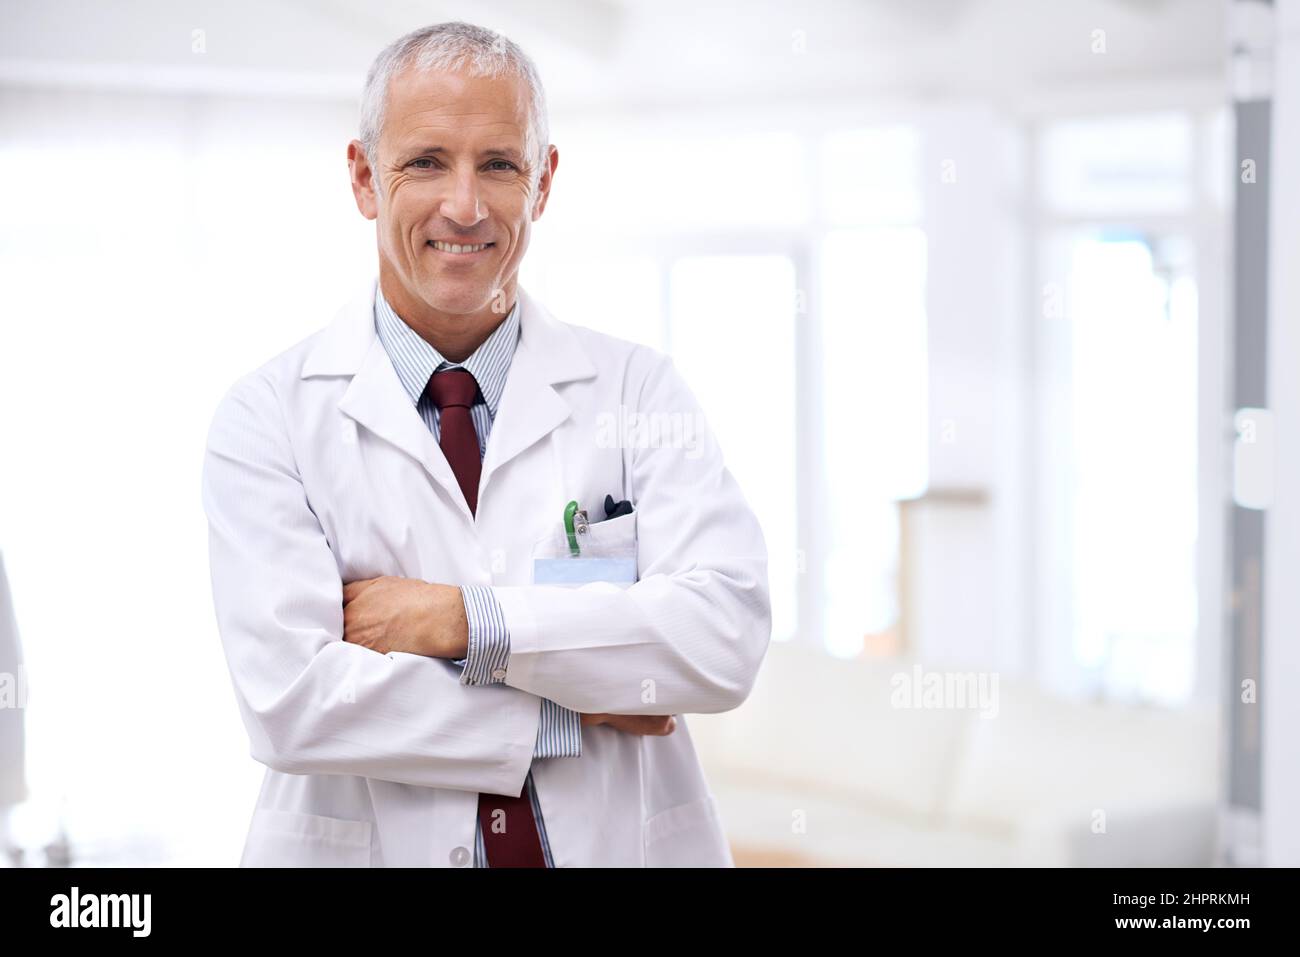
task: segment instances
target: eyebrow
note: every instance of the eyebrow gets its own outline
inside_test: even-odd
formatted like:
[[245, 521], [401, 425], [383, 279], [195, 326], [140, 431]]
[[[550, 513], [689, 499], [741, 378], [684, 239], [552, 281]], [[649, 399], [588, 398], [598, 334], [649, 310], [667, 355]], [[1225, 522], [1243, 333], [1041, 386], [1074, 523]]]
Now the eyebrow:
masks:
[[[522, 165], [523, 158], [520, 152], [512, 148], [491, 148], [482, 151], [480, 155], [484, 158], [505, 158]], [[408, 160], [431, 154], [445, 154], [449, 151], [441, 145], [427, 148], [413, 148], [407, 152]]]

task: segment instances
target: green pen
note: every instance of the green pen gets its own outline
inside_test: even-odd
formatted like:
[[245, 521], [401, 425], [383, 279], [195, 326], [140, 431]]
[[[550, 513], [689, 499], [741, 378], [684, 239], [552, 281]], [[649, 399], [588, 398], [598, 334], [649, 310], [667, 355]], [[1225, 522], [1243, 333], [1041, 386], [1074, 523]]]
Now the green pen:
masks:
[[[585, 532], [588, 521], [586, 511], [580, 509], [578, 501], [574, 500], [565, 505], [564, 516], [564, 524], [570, 550], [571, 557], [579, 557], [580, 551], [577, 536], [578, 532]], [[575, 529], [575, 517], [577, 517], [577, 529]]]

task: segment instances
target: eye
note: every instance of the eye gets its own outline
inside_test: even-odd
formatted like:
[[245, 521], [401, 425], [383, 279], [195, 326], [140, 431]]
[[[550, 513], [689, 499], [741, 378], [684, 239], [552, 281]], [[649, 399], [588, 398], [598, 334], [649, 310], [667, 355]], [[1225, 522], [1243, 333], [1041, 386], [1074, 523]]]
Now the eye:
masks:
[[496, 164], [500, 164], [507, 170], [517, 170], [517, 166], [509, 161], [502, 159], [492, 160], [489, 166], [492, 167], [496, 167]]
[[422, 157], [415, 160], [410, 164], [413, 168], [425, 170], [434, 168], [435, 162], [432, 158]]

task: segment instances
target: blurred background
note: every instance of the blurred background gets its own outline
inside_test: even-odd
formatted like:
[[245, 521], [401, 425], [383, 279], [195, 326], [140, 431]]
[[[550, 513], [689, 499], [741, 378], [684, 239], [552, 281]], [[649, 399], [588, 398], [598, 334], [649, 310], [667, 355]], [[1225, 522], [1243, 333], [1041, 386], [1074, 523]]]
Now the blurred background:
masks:
[[[388, 41], [423, 24], [461, 18], [505, 32], [535, 58], [547, 89], [560, 169], [520, 279], [560, 317], [669, 350], [701, 398], [732, 469], [763, 522], [771, 555], [774, 641], [751, 700], [737, 712], [688, 718], [741, 865], [1300, 865], [1300, 774], [1294, 752], [1300, 599], [1287, 581], [1300, 560], [1300, 462], [1292, 442], [1300, 412], [1300, 223], [1298, 186], [1272, 170], [1300, 169], [1300, 0], [1159, 0], [831, 2], [268, 0], [5, 1], [0, 4], [0, 814], [13, 864], [236, 864], [263, 770], [250, 759], [213, 617], [198, 473], [210, 414], [233, 379], [319, 328], [374, 267], [374, 227], [355, 212], [344, 163], [366, 67]], [[716, 377], [716, 356], [740, 336], [746, 348]]]

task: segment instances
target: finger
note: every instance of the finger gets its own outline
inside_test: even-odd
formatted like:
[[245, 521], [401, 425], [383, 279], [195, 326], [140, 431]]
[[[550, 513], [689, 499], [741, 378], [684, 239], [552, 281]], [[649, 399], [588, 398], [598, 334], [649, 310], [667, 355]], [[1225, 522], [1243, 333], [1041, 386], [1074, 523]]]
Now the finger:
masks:
[[596, 723], [603, 723], [627, 734], [666, 736], [675, 730], [676, 722], [674, 716], [652, 715], [628, 715], [608, 714], [599, 716], [604, 720]]
[[608, 714], [603, 716], [602, 724], [621, 732], [631, 734], [642, 734], [643, 730], [637, 717], [613, 714]]
[[343, 601], [345, 605], [353, 600], [359, 595], [368, 587], [374, 583], [377, 579], [366, 579], [343, 584]]
[[640, 734], [659, 736], [669, 734], [672, 728], [671, 724], [672, 720], [671, 716], [651, 715], [641, 715], [639, 716], [629, 716], [630, 729]]

